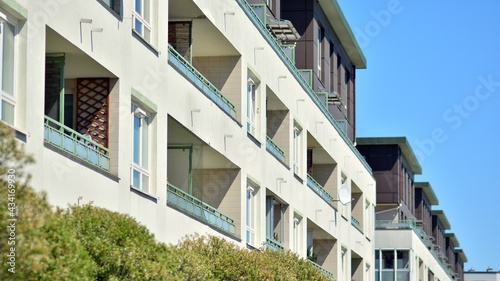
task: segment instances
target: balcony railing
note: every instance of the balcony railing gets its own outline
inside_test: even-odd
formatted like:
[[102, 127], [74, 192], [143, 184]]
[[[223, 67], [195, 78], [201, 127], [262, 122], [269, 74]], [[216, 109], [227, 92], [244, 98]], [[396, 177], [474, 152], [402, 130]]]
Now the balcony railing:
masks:
[[307, 185], [324, 200], [329, 204], [332, 205], [334, 201], [333, 197], [313, 178], [309, 175], [307, 175]]
[[283, 50], [281, 45], [266, 27], [264, 23], [260, 19], [251, 6], [246, 0], [235, 0], [242, 8], [254, 25], [255, 25], [266, 40], [289, 69], [292, 74], [317, 106], [348, 145], [367, 170], [372, 174], [372, 169], [357, 149], [356, 149], [347, 135], [340, 127], [326, 107], [322, 103], [309, 84]]
[[94, 141], [89, 136], [85, 136], [55, 120], [45, 115], [44, 124], [44, 141], [92, 165], [105, 171], [109, 171], [110, 165], [108, 149]]
[[355, 217], [351, 216], [351, 224], [359, 230], [361, 230], [361, 226], [360, 223]]
[[167, 203], [172, 206], [181, 211], [193, 216], [198, 219], [221, 230], [234, 235], [235, 233], [235, 227], [234, 220], [222, 212], [174, 186], [168, 182], [167, 187]]
[[266, 242], [265, 245], [267, 249], [275, 251], [282, 251], [284, 250], [284, 246], [279, 242], [275, 240], [270, 238], [266, 238]]
[[224, 111], [230, 116], [234, 119], [236, 118], [236, 112], [235, 107], [219, 90], [192, 65], [170, 45], [168, 47], [168, 59], [171, 64], [182, 74], [187, 78], [195, 85], [209, 98], [213, 101]]
[[285, 156], [283, 150], [268, 136], [266, 136], [266, 146], [267, 150], [282, 162], [285, 163]]
[[331, 280], [335, 280], [333, 273], [327, 270], [323, 267], [316, 263], [308, 259], [308, 260], [312, 265], [320, 270], [323, 275], [324, 275]]

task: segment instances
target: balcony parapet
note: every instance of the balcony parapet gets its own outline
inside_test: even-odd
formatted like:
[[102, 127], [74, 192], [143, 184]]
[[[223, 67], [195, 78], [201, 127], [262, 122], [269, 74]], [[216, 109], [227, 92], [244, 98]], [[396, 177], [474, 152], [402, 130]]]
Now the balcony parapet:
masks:
[[301, 73], [286, 54], [278, 41], [266, 27], [266, 26], [255, 12], [251, 5], [245, 0], [236, 0], [236, 1], [247, 15], [252, 22], [258, 29], [263, 36], [287, 67], [295, 78], [320, 110], [325, 116], [357, 157], [370, 174], [373, 175], [372, 169], [363, 157], [355, 147], [347, 135], [342, 129], [325, 106], [323, 104], [312, 88], [308, 81], [307, 82]]
[[284, 246], [279, 242], [275, 240], [270, 238], [266, 238], [266, 242], [265, 243], [266, 249], [268, 249], [274, 251], [282, 251], [284, 250]]
[[107, 148], [92, 140], [90, 136], [86, 136], [45, 115], [44, 122], [44, 141], [49, 144], [58, 148], [98, 168], [108, 172], [110, 168], [109, 150]]
[[330, 205], [333, 207], [333, 202], [335, 201], [331, 195], [324, 189], [322, 185], [318, 183], [315, 179], [308, 174], [307, 177], [307, 185], [318, 195]]
[[266, 136], [266, 147], [268, 151], [272, 154], [279, 160], [283, 163], [285, 163], [285, 154], [283, 150], [268, 136]]
[[323, 267], [316, 263], [310, 260], [308, 260], [312, 265], [320, 270], [323, 275], [324, 275], [331, 280], [335, 280], [333, 273], [327, 270]]
[[218, 229], [233, 235], [235, 234], [235, 227], [234, 220], [227, 215], [213, 207], [207, 204], [169, 183], [167, 185], [167, 204], [181, 211], [193, 216], [201, 221], [217, 228]]
[[170, 45], [168, 47], [168, 59], [171, 64], [183, 75], [188, 79], [197, 87], [209, 98], [214, 102], [225, 112], [234, 119], [236, 119], [236, 112], [235, 107], [230, 100], [225, 97], [219, 90], [192, 65]]

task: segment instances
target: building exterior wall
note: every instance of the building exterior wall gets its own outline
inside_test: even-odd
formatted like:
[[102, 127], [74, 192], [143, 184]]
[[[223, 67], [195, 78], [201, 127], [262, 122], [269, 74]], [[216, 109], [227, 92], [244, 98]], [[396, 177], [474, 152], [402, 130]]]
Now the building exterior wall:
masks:
[[[375, 181], [368, 166], [349, 141], [301, 83], [293, 69], [289, 67], [274, 49], [263, 28], [258, 29], [242, 0], [200, 1], [152, 1], [151, 36], [147, 38], [131, 30], [132, 1], [119, 1], [122, 5], [118, 11], [113, 11], [102, 1], [79, 1], [56, 0], [51, 2], [20, 0], [0, 3], [0, 8], [18, 19], [16, 75], [16, 100], [14, 128], [25, 136], [26, 150], [37, 158], [37, 164], [28, 168], [33, 177], [32, 184], [38, 190], [47, 192], [49, 201], [56, 206], [65, 207], [69, 204], [88, 203], [132, 216], [148, 227], [159, 241], [174, 243], [186, 235], [196, 233], [221, 236], [241, 247], [247, 247], [245, 218], [248, 182], [252, 181], [258, 190], [255, 195], [256, 239], [254, 246], [260, 247], [266, 243], [265, 214], [265, 194], [273, 194], [285, 205], [283, 241], [286, 250], [292, 249], [294, 216], [299, 213], [303, 222], [310, 220], [327, 236], [328, 245], [334, 244], [323, 256], [322, 265], [332, 271], [337, 280], [372, 280], [373, 272], [374, 233], [368, 229], [361, 231], [352, 225], [351, 207], [346, 207], [342, 217], [333, 202], [327, 202], [307, 186], [305, 161], [299, 175], [278, 161], [266, 148], [266, 121], [261, 117], [259, 134], [250, 138], [245, 125], [247, 102], [246, 92], [249, 69], [259, 78], [261, 97], [257, 100], [260, 113], [265, 109], [265, 89], [270, 89], [282, 103], [283, 111], [273, 111], [284, 121], [273, 131], [288, 160], [292, 158], [292, 123], [298, 122], [306, 134], [310, 133], [336, 166], [325, 178], [329, 193], [338, 189], [344, 177], [350, 191], [355, 185], [362, 205], [369, 201], [368, 210], [375, 209]], [[44, 140], [48, 126], [44, 126], [45, 62], [47, 54], [53, 51], [65, 52], [67, 59], [65, 78], [105, 77], [111, 80], [109, 100], [109, 171], [103, 170]], [[183, 187], [172, 194], [165, 190], [172, 187], [167, 176], [178, 170], [177, 162], [167, 160], [179, 154], [168, 152], [167, 146], [189, 145], [206, 153], [192, 172], [192, 191]], [[192, 61], [182, 66], [176, 65], [168, 42], [169, 20], [193, 20]], [[148, 132], [147, 165], [148, 187], [145, 191], [133, 187], [135, 128], [136, 115], [146, 116]], [[234, 233], [228, 233], [174, 205], [171, 201], [175, 196], [200, 200], [234, 219]], [[197, 84], [201, 75], [208, 80], [234, 104], [235, 115], [231, 116], [216, 97], [210, 97], [204, 85]], [[358, 212], [364, 228], [373, 227], [373, 211]], [[197, 67], [197, 76], [181, 68]], [[306, 249], [296, 249], [300, 257], [306, 257]], [[302, 242], [305, 246], [305, 227], [303, 227]], [[306, 154], [307, 147], [303, 145], [301, 153]], [[338, 264], [344, 258], [344, 267]]]

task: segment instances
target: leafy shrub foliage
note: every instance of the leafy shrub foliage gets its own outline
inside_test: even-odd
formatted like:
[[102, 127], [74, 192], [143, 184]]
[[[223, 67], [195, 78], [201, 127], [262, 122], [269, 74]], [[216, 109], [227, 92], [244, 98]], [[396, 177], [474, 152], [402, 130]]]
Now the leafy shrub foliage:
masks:
[[[0, 123], [0, 221], [5, 222], [12, 218], [8, 208], [8, 183], [5, 176], [8, 170], [16, 168], [16, 227], [15, 245], [7, 245], [10, 232], [0, 231], [0, 245], [1, 261], [0, 280], [170, 280], [174, 281], [221, 280], [329, 280], [309, 263], [290, 252], [254, 251], [239, 248], [234, 244], [219, 237], [194, 235], [185, 238], [175, 245], [169, 245], [158, 243], [148, 229], [137, 222], [132, 217], [89, 205], [79, 206], [70, 206], [66, 209], [53, 210], [46, 198], [45, 194], [37, 194], [28, 184], [29, 177], [22, 172], [23, 166], [33, 162], [32, 158], [25, 154], [14, 139], [12, 130]], [[9, 272], [7, 253], [12, 246], [16, 248], [15, 273]]]

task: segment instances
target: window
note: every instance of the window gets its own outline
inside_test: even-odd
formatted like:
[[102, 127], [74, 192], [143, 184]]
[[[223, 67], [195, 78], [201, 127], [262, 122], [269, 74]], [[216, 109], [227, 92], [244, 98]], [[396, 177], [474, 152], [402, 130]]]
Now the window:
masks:
[[254, 136], [256, 135], [256, 117], [257, 113], [256, 98], [256, 86], [254, 81], [250, 78], [249, 77], [247, 84], [247, 131]]
[[147, 42], [151, 42], [151, 0], [135, 0], [135, 8], [133, 14], [133, 27], [136, 32], [144, 38]]
[[118, 15], [121, 15], [121, 1], [123, 0], [99, 0], [107, 6]]
[[255, 232], [256, 221], [255, 223], [256, 217], [255, 213], [256, 211], [256, 205], [255, 207], [256, 201], [255, 197], [256, 195], [256, 189], [248, 184], [247, 188], [246, 205], [246, 229], [247, 227], [246, 238], [247, 244], [254, 246], [256, 245], [256, 230]]
[[[375, 268], [376, 280], [393, 280], [410, 281], [410, 250], [376, 250], [375, 254], [376, 266]], [[379, 261], [382, 264], [379, 267]]]
[[322, 55], [322, 44], [324, 33], [324, 31], [322, 27], [320, 26], [318, 27], [317, 50], [317, 66], [318, 72], [317, 74], [320, 79], [321, 79], [321, 73]]
[[149, 134], [148, 130], [149, 122], [149, 118], [147, 113], [136, 105], [132, 103], [132, 110], [133, 120], [132, 124], [133, 140], [132, 138], [133, 148], [132, 154], [133, 161], [131, 169], [131, 185], [135, 188], [147, 193], [149, 193], [149, 173], [148, 169], [149, 165]]
[[293, 233], [293, 240], [292, 251], [294, 251], [296, 253], [300, 254], [301, 245], [302, 239], [302, 232], [301, 228], [302, 224], [301, 225], [302, 219], [299, 215], [295, 214], [294, 216]]
[[294, 149], [293, 158], [293, 165], [294, 173], [298, 175], [301, 171], [300, 172], [300, 167], [302, 167], [302, 131], [303, 131], [301, 127], [299, 127], [299, 125], [295, 123], [294, 125], [293, 136], [293, 145]]
[[16, 23], [0, 11], [0, 59], [1, 63], [0, 72], [0, 87], [1, 91], [0, 96], [0, 119], [5, 122], [11, 125], [14, 125], [14, 110], [15, 106], [14, 83], [14, 64], [16, 27]]

